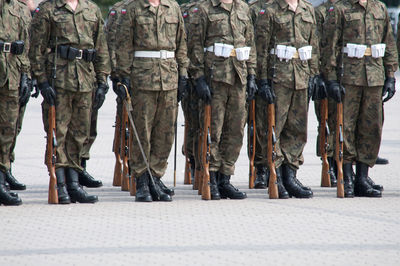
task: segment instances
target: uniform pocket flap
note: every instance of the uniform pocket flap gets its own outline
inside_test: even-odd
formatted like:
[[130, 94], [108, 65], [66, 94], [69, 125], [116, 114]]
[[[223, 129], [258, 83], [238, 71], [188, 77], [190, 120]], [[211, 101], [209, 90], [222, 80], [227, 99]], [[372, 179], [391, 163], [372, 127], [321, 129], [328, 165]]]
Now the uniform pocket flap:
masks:
[[86, 14], [86, 12], [83, 16], [85, 20], [95, 22], [97, 21], [97, 16], [96, 18], [95, 14]]
[[360, 20], [362, 19], [362, 15], [358, 13], [349, 13], [345, 14], [345, 20], [348, 21]]
[[285, 23], [289, 22], [291, 18], [288, 16], [283, 16], [279, 17], [276, 17], [276, 22], [279, 23]]
[[238, 13], [238, 18], [243, 21], [248, 21], [249, 19], [248, 15], [243, 13]]
[[385, 14], [383, 13], [378, 12], [374, 12], [373, 15], [375, 19], [381, 20], [385, 19]]
[[209, 15], [209, 20], [212, 21], [216, 21], [223, 20], [225, 18], [224, 14], [211, 14], [213, 15]]
[[172, 16], [169, 16], [165, 17], [165, 19], [166, 23], [175, 24], [179, 23], [178, 22], [178, 17]]
[[308, 15], [303, 15], [302, 18], [302, 20], [309, 23], [313, 23], [314, 21], [312, 17]]

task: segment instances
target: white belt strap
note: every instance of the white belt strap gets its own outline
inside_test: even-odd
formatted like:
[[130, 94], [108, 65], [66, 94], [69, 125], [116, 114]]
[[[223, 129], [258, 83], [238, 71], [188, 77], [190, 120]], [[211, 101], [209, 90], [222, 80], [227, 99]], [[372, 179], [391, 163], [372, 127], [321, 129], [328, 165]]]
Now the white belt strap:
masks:
[[135, 51], [134, 53], [134, 57], [149, 58], [158, 58], [162, 59], [175, 58], [175, 52], [173, 51], [162, 50], [160, 51]]

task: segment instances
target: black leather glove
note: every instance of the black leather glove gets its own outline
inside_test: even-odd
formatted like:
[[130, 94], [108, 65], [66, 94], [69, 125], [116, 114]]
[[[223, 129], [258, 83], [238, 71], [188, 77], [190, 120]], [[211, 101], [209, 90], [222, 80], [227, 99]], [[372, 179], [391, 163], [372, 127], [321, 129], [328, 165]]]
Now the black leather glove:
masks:
[[269, 103], [269, 104], [273, 104], [275, 101], [275, 99], [276, 97], [274, 92], [270, 85], [272, 81], [268, 79], [261, 79], [259, 83], [258, 95], [263, 99]]
[[247, 80], [247, 100], [250, 101], [254, 99], [256, 92], [257, 94], [258, 88], [256, 82], [255, 75], [248, 75]]
[[118, 84], [115, 92], [121, 100], [125, 100], [127, 97], [126, 91], [125, 89], [125, 85], [128, 89], [128, 93], [130, 90], [130, 78], [129, 78], [123, 77], [125, 78], [122, 78], [119, 85]]
[[211, 101], [211, 93], [210, 89], [205, 80], [205, 78], [203, 75], [196, 80], [196, 92], [199, 98], [208, 103], [212, 102]]
[[[327, 88], [324, 80], [322, 76], [323, 75], [317, 75], [312, 78], [312, 86], [314, 86], [311, 96], [310, 94], [308, 96], [310, 100], [310, 96], [311, 97], [313, 101], [318, 100], [325, 99], [327, 96]], [[309, 92], [310, 93], [310, 89]]]
[[19, 90], [19, 103], [21, 106], [25, 106], [29, 100], [30, 96], [30, 86], [31, 82], [26, 73], [21, 73], [20, 83]]
[[386, 102], [391, 99], [394, 95], [396, 91], [395, 88], [395, 78], [389, 77], [385, 80], [382, 92], [382, 97], [383, 97], [387, 94], [386, 98], [383, 99], [383, 102]]
[[177, 99], [178, 103], [182, 100], [185, 95], [187, 88], [188, 81], [187, 83], [188, 78], [185, 76], [179, 76], [178, 85]]
[[44, 82], [39, 84], [39, 88], [42, 95], [44, 99], [44, 101], [50, 105], [54, 105], [55, 104], [56, 96], [56, 91], [51, 87], [47, 81]]
[[117, 85], [119, 81], [120, 83], [120, 79], [117, 77], [112, 77], [110, 78], [112, 82], [112, 88], [115, 94], [116, 93], [118, 96], [117, 91], [117, 87], [118, 87]]
[[340, 86], [339, 82], [335, 80], [332, 80], [327, 82], [327, 90], [329, 97], [330, 97], [339, 103], [342, 102], [342, 94], [345, 95], [345, 88], [342, 86]]
[[108, 85], [104, 83], [99, 83], [95, 93], [95, 97], [94, 99], [93, 108], [94, 110], [98, 110], [103, 104], [105, 99], [105, 96], [108, 90]]
[[37, 98], [39, 95], [40, 91], [38, 87], [37, 81], [34, 77], [34, 79], [32, 79], [31, 84], [31, 92], [36, 91], [30, 95], [32, 96], [30, 97]]

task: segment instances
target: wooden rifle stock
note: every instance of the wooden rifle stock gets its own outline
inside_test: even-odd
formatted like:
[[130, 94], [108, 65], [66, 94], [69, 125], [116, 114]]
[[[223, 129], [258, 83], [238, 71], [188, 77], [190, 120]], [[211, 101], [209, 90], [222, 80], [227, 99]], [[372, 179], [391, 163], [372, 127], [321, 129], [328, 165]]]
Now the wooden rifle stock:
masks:
[[210, 183], [209, 167], [210, 153], [211, 135], [210, 137], [211, 121], [211, 104], [204, 104], [204, 120], [202, 136], [202, 155], [201, 153], [202, 159], [202, 168], [203, 176], [201, 194], [203, 200], [211, 200]]
[[335, 158], [337, 166], [337, 197], [340, 198], [344, 198], [344, 192], [343, 171], [343, 103], [341, 103], [343, 102], [337, 103], [337, 109], [336, 130], [336, 137]]
[[184, 180], [184, 184], [191, 184], [191, 167], [190, 160], [188, 156], [187, 145], [187, 141], [189, 128], [188, 123], [189, 122], [185, 121], [184, 136], [184, 145], [185, 161], [185, 165]]
[[48, 204], [58, 204], [57, 180], [56, 173], [55, 175], [56, 152], [57, 143], [56, 138], [55, 115], [55, 105], [49, 106], [48, 117], [49, 127], [47, 133], [46, 161], [46, 164], [49, 172], [50, 178], [49, 184], [48, 199]]
[[275, 129], [275, 108], [274, 104], [268, 104], [268, 125], [267, 136], [268, 140], [267, 151], [267, 157], [270, 173], [268, 189], [269, 197], [271, 199], [278, 199], [279, 197], [277, 183], [277, 179], [275, 165], [275, 159], [276, 155], [275, 146], [276, 142]]
[[[130, 195], [132, 196], [136, 196], [136, 185], [135, 178], [132, 173], [131, 170], [129, 163], [128, 165], [128, 172], [130, 183], [129, 181]], [[130, 152], [132, 150], [133, 140], [133, 134], [129, 134], [129, 144], [128, 146]], [[133, 129], [131, 123], [129, 127], [129, 132], [133, 132]], [[130, 159], [131, 161], [130, 153], [129, 151], [128, 159], [128, 163]], [[131, 102], [129, 99], [128, 104], [131, 104]], [[129, 115], [128, 118], [129, 120]]]
[[122, 165], [123, 163], [121, 157], [121, 113], [117, 105], [116, 118], [114, 136], [113, 151], [115, 155], [115, 160], [116, 158], [114, 170], [113, 186], [121, 186], [122, 182]]
[[249, 165], [249, 187], [250, 189], [254, 188], [255, 178], [255, 169], [254, 162], [255, 158], [256, 140], [256, 131], [255, 110], [255, 101], [254, 99], [250, 101], [249, 110], [248, 131], [248, 143]]
[[121, 119], [122, 125], [121, 139], [122, 163], [123, 170], [122, 173], [122, 179], [121, 190], [124, 191], [128, 191], [130, 190], [129, 185], [130, 180], [129, 177], [129, 166], [128, 162], [129, 150], [129, 125], [128, 116], [125, 105], [126, 104], [124, 101], [123, 106], [124, 104], [122, 111], [122, 121]]
[[331, 187], [331, 184], [329, 170], [329, 165], [327, 153], [328, 145], [329, 147], [328, 141], [329, 131], [328, 124], [327, 119], [328, 121], [328, 100], [329, 99], [325, 98], [320, 100], [320, 120], [319, 137], [320, 135], [319, 144], [319, 149], [321, 156], [322, 161], [321, 182], [321, 187]]

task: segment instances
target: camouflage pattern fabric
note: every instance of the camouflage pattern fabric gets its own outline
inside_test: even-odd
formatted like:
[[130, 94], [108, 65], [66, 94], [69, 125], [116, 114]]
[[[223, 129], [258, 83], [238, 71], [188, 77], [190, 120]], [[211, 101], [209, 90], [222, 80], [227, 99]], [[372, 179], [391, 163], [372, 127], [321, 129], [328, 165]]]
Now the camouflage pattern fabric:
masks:
[[270, 1], [271, 0], [253, 0], [248, 2], [250, 8], [250, 12], [252, 20], [254, 27], [256, 24], [257, 18], [260, 12], [263, 8], [264, 5]]
[[[288, 3], [284, 0], [276, 0], [265, 5], [265, 10], [261, 10], [256, 25], [256, 39], [258, 60], [257, 61], [259, 76], [262, 79], [272, 78], [271, 73], [271, 69], [275, 63], [276, 68], [274, 82], [274, 89], [276, 96], [275, 110], [276, 122], [276, 133], [277, 141], [276, 148], [277, 152], [276, 167], [278, 167], [282, 164], [287, 164], [297, 170], [304, 160], [302, 154], [307, 138], [307, 112], [308, 110], [307, 89], [309, 77], [319, 73], [319, 50], [318, 39], [316, 33], [316, 21], [314, 15], [314, 9], [308, 2], [300, 0], [297, 7], [296, 12], [290, 11]], [[288, 61], [278, 59], [274, 60], [269, 52], [278, 44], [288, 45], [298, 48], [308, 45], [313, 47], [311, 60], [305, 61], [298, 59], [292, 59]], [[263, 155], [267, 153], [266, 146], [265, 133], [258, 134], [263, 151]], [[267, 120], [257, 126], [263, 126]]]
[[332, 7], [323, 28], [325, 33], [322, 50], [322, 69], [325, 77], [330, 80], [337, 80], [338, 67], [340, 63], [336, 58], [341, 58], [340, 53], [342, 47], [348, 43], [364, 44], [369, 46], [380, 43], [386, 43], [386, 50], [383, 58], [374, 58], [368, 55], [361, 58], [350, 58], [345, 54], [343, 58], [344, 70], [343, 83], [346, 89], [346, 94], [343, 102], [344, 132], [344, 163], [350, 163], [357, 161], [367, 164], [371, 167], [375, 164], [380, 145], [382, 126], [382, 88], [385, 78], [393, 76], [398, 67], [398, 56], [388, 14], [384, 4], [376, 0], [369, 0], [365, 7], [355, 0], [340, 2]]
[[[133, 108], [132, 115], [136, 127], [138, 132], [140, 141], [146, 156], [149, 161], [150, 168], [154, 176], [161, 177], [164, 175], [167, 167], [167, 162], [174, 140], [174, 126], [177, 115], [177, 90], [159, 91], [151, 91], [134, 88], [132, 95], [132, 104]], [[141, 176], [146, 170], [146, 165], [144, 161], [135, 136], [133, 140], [129, 163], [134, 176]]]
[[[86, 140], [85, 140], [82, 151], [82, 158], [86, 159], [90, 159], [90, 150], [97, 136], [97, 126], [98, 110], [92, 108], [91, 110], [90, 117], [90, 126], [89, 133]], [[92, 95], [92, 103], [93, 103], [95, 95], [95, 90], [93, 90]]]
[[[72, 60], [63, 59], [58, 56], [57, 61], [57, 78], [55, 82], [55, 88], [57, 92], [56, 103], [56, 135], [58, 143], [56, 167], [68, 167], [81, 170], [80, 162], [84, 153], [83, 147], [88, 138], [90, 131], [92, 108], [92, 99], [94, 91], [97, 87], [95, 83], [107, 83], [106, 78], [110, 71], [110, 67], [107, 44], [103, 30], [103, 22], [100, 10], [94, 3], [86, 0], [80, 1], [75, 11], [63, 0], [43, 1], [36, 10], [32, 23], [32, 48], [30, 52], [31, 60], [37, 62], [32, 69], [39, 83], [46, 81], [51, 82], [51, 70], [53, 66], [54, 54], [50, 49], [55, 47], [55, 37], [57, 37], [57, 45], [68, 45], [75, 48], [84, 49], [96, 49], [96, 59], [93, 63], [78, 59]], [[46, 132], [48, 127], [47, 105], [43, 103], [43, 120]]]
[[400, 33], [399, 35], [400, 30], [399, 32], [400, 26], [400, 13], [399, 15], [399, 20], [397, 26], [397, 43], [398, 57], [399, 55], [398, 60], [399, 64], [400, 62], [400, 51], [399, 53], [400, 49]]
[[[175, 1], [167, 0], [161, 0], [160, 4], [157, 8], [152, 6], [146, 0], [138, 0], [127, 3], [126, 7], [121, 11], [120, 26], [117, 34], [124, 37], [118, 39], [117, 47], [123, 48], [116, 51], [117, 63], [117, 74], [121, 77], [131, 77], [131, 86], [145, 90], [160, 91], [173, 90], [177, 89], [178, 79], [178, 74], [181, 76], [187, 76], [187, 66], [188, 66], [186, 38], [183, 19], [179, 7]], [[141, 58], [137, 57], [133, 58], [135, 51], [161, 51], [159, 50], [175, 51], [175, 58], [161, 60], [157, 58]]]
[[1, 0], [0, 19], [1, 19], [0, 28], [0, 41], [5, 42], [11, 42], [19, 40], [24, 41], [25, 46], [23, 55], [14, 55], [10, 53], [0, 52], [0, 170], [5, 171], [10, 168], [10, 159], [12, 151], [19, 112], [19, 94], [18, 90], [19, 86], [21, 72], [30, 74], [30, 65], [27, 55], [29, 48], [28, 18], [24, 18], [24, 11], [25, 5], [15, 0]]

